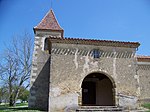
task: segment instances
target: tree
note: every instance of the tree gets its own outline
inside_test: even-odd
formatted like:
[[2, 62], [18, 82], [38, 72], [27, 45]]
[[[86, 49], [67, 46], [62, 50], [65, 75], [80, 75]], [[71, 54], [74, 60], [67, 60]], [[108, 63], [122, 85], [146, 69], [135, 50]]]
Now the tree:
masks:
[[21, 87], [20, 92], [18, 98], [19, 99], [23, 100], [22, 101], [22, 102], [27, 101], [28, 101], [29, 94], [29, 90], [24, 87]]
[[17, 38], [13, 38], [12, 43], [9, 47], [8, 46], [3, 54], [2, 58], [0, 62], [0, 77], [3, 83], [3, 86], [4, 84], [6, 88], [7, 86], [7, 90], [9, 94], [9, 104], [10, 106], [14, 106], [20, 92], [21, 87], [24, 85], [27, 87], [25, 87], [26, 89], [29, 85], [29, 80], [31, 69], [31, 65], [32, 47], [32, 43], [31, 36], [27, 33], [26, 33], [22, 36], [18, 36]]
[[0, 88], [0, 103], [3, 103], [1, 102], [6, 103], [8, 100], [8, 94], [7, 90], [5, 86], [4, 86]]

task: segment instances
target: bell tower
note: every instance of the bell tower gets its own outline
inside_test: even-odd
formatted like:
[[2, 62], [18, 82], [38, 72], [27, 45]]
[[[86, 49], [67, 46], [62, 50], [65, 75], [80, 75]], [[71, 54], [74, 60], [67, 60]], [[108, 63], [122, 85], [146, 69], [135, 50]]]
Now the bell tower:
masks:
[[50, 44], [48, 40], [52, 37], [55, 38], [63, 38], [63, 34], [64, 30], [62, 29], [58, 23], [54, 14], [53, 10], [51, 9], [45, 16], [38, 25], [33, 28], [34, 30], [35, 37], [34, 42], [34, 48], [32, 60], [32, 67], [30, 79], [30, 91], [29, 104], [29, 108], [34, 108], [38, 109], [48, 110], [49, 101], [48, 96], [49, 98], [49, 87], [50, 69], [50, 56], [49, 52], [47, 52], [49, 49], [50, 48], [46, 49], [49, 44]]

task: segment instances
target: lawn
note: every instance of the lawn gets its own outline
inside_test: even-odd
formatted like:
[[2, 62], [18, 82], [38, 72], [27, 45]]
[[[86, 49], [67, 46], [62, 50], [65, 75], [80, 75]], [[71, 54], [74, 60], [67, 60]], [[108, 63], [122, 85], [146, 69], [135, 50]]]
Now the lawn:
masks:
[[0, 112], [41, 112], [43, 111], [35, 110], [28, 109], [28, 104], [26, 103], [21, 103], [23, 104], [18, 104], [14, 107], [9, 107], [8, 104], [4, 104], [6, 105], [2, 104], [0, 106]]
[[150, 112], [150, 107], [150, 103], [144, 103], [146, 104], [142, 104], [142, 107], [149, 109], [149, 111], [145, 111], [148, 112]]

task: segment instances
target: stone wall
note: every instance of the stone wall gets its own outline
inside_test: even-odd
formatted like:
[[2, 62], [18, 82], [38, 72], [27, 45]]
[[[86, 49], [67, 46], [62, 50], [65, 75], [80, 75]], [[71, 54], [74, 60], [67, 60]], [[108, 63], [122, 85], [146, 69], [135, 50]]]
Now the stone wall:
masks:
[[32, 64], [32, 68], [30, 80], [30, 91], [29, 104], [29, 108], [33, 108], [37, 109], [48, 110], [49, 92], [49, 85], [50, 69], [50, 56], [48, 52], [44, 51], [44, 45], [45, 37], [41, 36], [35, 36], [34, 50], [33, 55]]
[[150, 63], [148, 62], [138, 62], [138, 66], [137, 70], [138, 70], [139, 77], [140, 81], [139, 79], [140, 85], [140, 92], [141, 90], [140, 95], [141, 93], [140, 99], [141, 103], [143, 103], [150, 102]]
[[[135, 49], [133, 48], [114, 47], [100, 46], [85, 45], [77, 44], [68, 44], [56, 43], [52, 43], [51, 55], [50, 78], [50, 97], [49, 110], [52, 111], [57, 111], [61, 112], [63, 110], [70, 108], [75, 108], [79, 105], [82, 104], [81, 100], [82, 94], [81, 90], [82, 91], [81, 87], [83, 79], [89, 74], [94, 72], [101, 73], [105, 74], [113, 82], [115, 94], [115, 101], [116, 105], [118, 105], [130, 108], [135, 108], [138, 106], [137, 102], [139, 95], [139, 87], [138, 76], [136, 72], [136, 58], [134, 57], [135, 53]], [[92, 52], [90, 52], [94, 49], [99, 49], [102, 53], [100, 58], [93, 59]]]

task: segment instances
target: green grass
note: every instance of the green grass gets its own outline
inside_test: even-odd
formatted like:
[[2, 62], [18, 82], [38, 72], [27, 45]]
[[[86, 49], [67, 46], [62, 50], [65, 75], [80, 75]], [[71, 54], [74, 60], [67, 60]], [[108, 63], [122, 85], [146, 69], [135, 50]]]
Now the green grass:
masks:
[[1, 104], [0, 107], [0, 112], [41, 112], [43, 111], [35, 110], [28, 109], [28, 104], [26, 103], [20, 103], [22, 104], [18, 104], [14, 107], [9, 107], [9, 105], [7, 104]]
[[149, 109], [149, 111], [145, 111], [148, 112], [150, 112], [150, 107], [150, 103], [144, 103], [146, 104], [142, 104], [142, 107]]
[[142, 104], [143, 107], [149, 109], [150, 109], [150, 103], [149, 103]]

